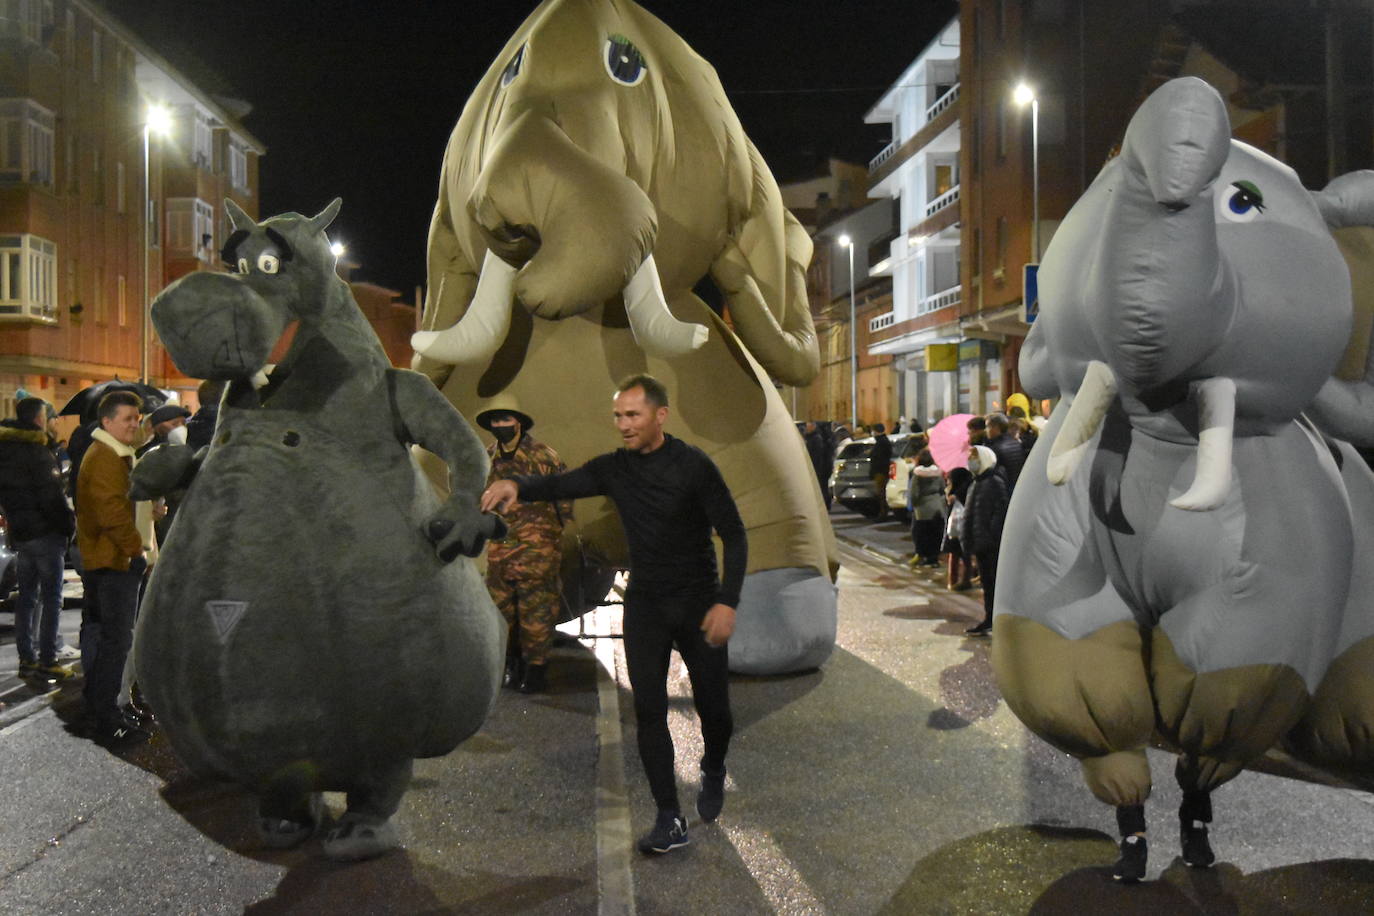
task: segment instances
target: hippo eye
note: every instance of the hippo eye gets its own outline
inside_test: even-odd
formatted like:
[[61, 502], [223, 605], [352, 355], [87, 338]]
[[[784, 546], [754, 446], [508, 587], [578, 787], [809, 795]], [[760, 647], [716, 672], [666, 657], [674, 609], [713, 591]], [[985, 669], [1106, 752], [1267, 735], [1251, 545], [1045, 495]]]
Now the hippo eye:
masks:
[[614, 35], [606, 40], [604, 61], [608, 74], [616, 81], [627, 86], [638, 85], [647, 73], [647, 64], [642, 54], [629, 39], [621, 35]]
[[265, 274], [274, 275], [278, 273], [280, 268], [280, 260], [276, 255], [265, 252], [258, 256], [257, 263], [257, 268], [260, 272]]
[[1218, 208], [1222, 216], [1233, 222], [1249, 222], [1265, 211], [1263, 194], [1255, 184], [1247, 180], [1242, 180], [1233, 183], [1218, 199]]
[[237, 272], [241, 274], [247, 274], [249, 271], [249, 263], [247, 259], [240, 257], [237, 261], [236, 268], [237, 266]]
[[509, 86], [519, 74], [523, 64], [523, 59], [525, 55], [525, 46], [522, 46], [511, 60], [506, 66], [502, 72], [500, 80], [500, 84], [502, 88]]

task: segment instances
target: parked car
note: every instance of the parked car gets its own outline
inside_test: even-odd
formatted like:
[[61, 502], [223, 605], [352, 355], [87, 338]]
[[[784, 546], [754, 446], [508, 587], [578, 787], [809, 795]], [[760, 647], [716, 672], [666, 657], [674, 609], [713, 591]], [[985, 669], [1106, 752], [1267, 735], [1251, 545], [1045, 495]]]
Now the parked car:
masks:
[[926, 441], [923, 435], [912, 434], [905, 437], [899, 445], [894, 437], [893, 459], [889, 471], [889, 479], [886, 490], [886, 496], [889, 509], [895, 512], [904, 520], [908, 520], [906, 508], [911, 469], [915, 466], [915, 461]]
[[[834, 476], [832, 490], [835, 500], [845, 507], [870, 517], [877, 517], [879, 513], [879, 499], [886, 499], [886, 493], [879, 494], [875, 486], [869, 457], [875, 444], [873, 436], [851, 441], [837, 456], [837, 470]], [[894, 456], [904, 446], [909, 434], [890, 435]]]
[[9, 542], [7, 525], [2, 514], [0, 517], [0, 611], [13, 613], [16, 609], [18, 585], [18, 559]]

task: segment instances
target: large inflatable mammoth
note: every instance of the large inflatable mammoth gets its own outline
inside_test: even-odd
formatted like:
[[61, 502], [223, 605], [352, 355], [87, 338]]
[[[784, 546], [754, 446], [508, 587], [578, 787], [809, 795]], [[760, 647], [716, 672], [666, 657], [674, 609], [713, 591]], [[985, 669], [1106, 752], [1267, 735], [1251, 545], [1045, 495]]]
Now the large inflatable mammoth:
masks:
[[1371, 667], [1374, 596], [1368, 563], [1352, 564], [1353, 550], [1370, 547], [1374, 477], [1348, 444], [1327, 437], [1301, 415], [1326, 386], [1333, 401], [1357, 396], [1330, 381], [1351, 332], [1351, 279], [1330, 228], [1374, 224], [1374, 172], [1343, 177], [1316, 194], [1303, 189], [1291, 168], [1233, 139], [1225, 106], [1217, 92], [1199, 79], [1168, 82], [1149, 97], [1129, 124], [1122, 149], [1068, 214], [1045, 255], [1040, 274], [1041, 312], [1021, 356], [1020, 374], [1033, 397], [1065, 397], [1020, 477], [1004, 531], [995, 616], [994, 668], [1009, 706], [1036, 734], [1081, 759], [1086, 780], [1098, 798], [1117, 807], [1123, 842], [1117, 877], [1139, 879], [1145, 868], [1143, 804], [1152, 786], [1144, 749], [1156, 731], [1181, 752], [1176, 775], [1185, 795], [1180, 820], [1184, 861], [1204, 867], [1213, 861], [1205, 825], [1211, 821], [1210, 792], [1286, 735], [1293, 750], [1324, 765], [1367, 769], [1374, 760]]
[[[619, 379], [648, 370], [670, 389], [672, 431], [711, 454], [734, 495], [749, 533], [749, 569], [730, 652], [733, 671], [775, 673], [816, 667], [830, 655], [835, 637], [835, 543], [803, 446], [771, 379], [803, 385], [817, 374], [818, 353], [804, 285], [811, 240], [784, 207], [774, 180], [731, 109], [714, 71], [662, 22], [629, 0], [545, 0], [520, 27], [472, 94], [448, 143], [430, 236], [425, 330], [415, 336], [416, 368], [427, 373], [465, 415], [475, 416], [498, 398], [514, 398], [540, 421], [541, 435], [572, 467], [615, 446], [609, 402]], [[607, 567], [627, 566], [625, 539], [610, 503], [582, 501], [576, 511], [585, 554]], [[729, 326], [692, 291], [702, 281], [715, 283], [727, 305]]]

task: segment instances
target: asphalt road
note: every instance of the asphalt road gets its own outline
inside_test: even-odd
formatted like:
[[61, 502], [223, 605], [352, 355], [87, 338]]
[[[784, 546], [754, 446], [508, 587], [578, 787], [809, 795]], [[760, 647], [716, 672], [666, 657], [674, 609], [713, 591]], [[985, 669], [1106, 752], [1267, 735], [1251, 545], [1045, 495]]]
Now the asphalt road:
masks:
[[[1157, 783], [1150, 807], [1150, 880], [1134, 888], [1115, 885], [1108, 875], [1116, 854], [1114, 816], [1083, 788], [1076, 763], [1030, 735], [1000, 701], [988, 662], [988, 641], [967, 639], [962, 632], [981, 612], [977, 592], [956, 595], [890, 561], [902, 548], [900, 525], [873, 526], [839, 512], [833, 518], [844, 543], [838, 647], [821, 671], [777, 678], [735, 678], [732, 685], [736, 723], [725, 811], [714, 825], [691, 824], [691, 845], [652, 860], [631, 853], [630, 843], [652, 818], [652, 803], [634, 751], [634, 724], [618, 640], [565, 641], [557, 650], [552, 692], [536, 699], [506, 692], [482, 732], [450, 755], [421, 763], [397, 820], [406, 848], [373, 861], [344, 867], [324, 861], [315, 842], [288, 853], [263, 850], [253, 834], [253, 799], [232, 787], [203, 781], [184, 771], [161, 739], [117, 757], [68, 733], [64, 722], [74, 711], [61, 694], [1, 709], [0, 770], [10, 790], [0, 796], [0, 912], [11, 913], [1063, 913], [1374, 913], [1374, 802], [1366, 792], [1313, 781], [1278, 764], [1243, 774], [1217, 792], [1213, 837], [1220, 864], [1207, 872], [1188, 869], [1178, 860], [1172, 757], [1151, 752]], [[687, 684], [674, 667], [672, 719], [684, 805], [695, 797], [700, 742]], [[592, 633], [615, 633], [618, 622], [612, 609], [586, 622]], [[14, 666], [12, 648], [0, 648], [0, 695]]]

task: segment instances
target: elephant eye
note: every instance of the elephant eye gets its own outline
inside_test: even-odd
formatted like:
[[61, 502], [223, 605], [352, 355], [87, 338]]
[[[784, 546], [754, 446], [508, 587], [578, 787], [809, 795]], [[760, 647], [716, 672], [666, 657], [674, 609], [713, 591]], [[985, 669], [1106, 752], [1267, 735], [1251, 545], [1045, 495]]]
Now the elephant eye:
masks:
[[606, 40], [604, 61], [608, 74], [617, 82], [627, 86], [634, 86], [640, 84], [647, 72], [647, 64], [642, 54], [629, 39], [622, 35], [613, 35]]
[[257, 257], [257, 267], [259, 271], [265, 274], [273, 275], [278, 273], [280, 268], [280, 261], [278, 257], [272, 253], [264, 252]]
[[502, 71], [500, 82], [502, 88], [509, 86], [516, 78], [520, 74], [526, 49], [523, 45]]
[[1255, 184], [1247, 180], [1242, 180], [1233, 183], [1219, 198], [1218, 207], [1223, 217], [1234, 222], [1249, 222], [1265, 211], [1263, 194]]

